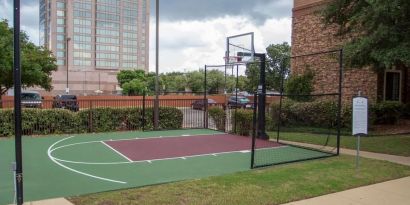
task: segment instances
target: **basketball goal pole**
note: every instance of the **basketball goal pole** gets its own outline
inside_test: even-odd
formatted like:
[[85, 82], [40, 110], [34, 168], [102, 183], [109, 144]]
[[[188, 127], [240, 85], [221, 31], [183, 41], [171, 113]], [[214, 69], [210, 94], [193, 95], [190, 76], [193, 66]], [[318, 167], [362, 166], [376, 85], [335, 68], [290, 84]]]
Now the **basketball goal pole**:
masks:
[[266, 102], [266, 72], [265, 74], [266, 66], [266, 54], [264, 53], [255, 53], [254, 56], [258, 58], [259, 58], [260, 64], [260, 76], [258, 88], [257, 90], [259, 98], [258, 101], [258, 125], [257, 136], [258, 138], [267, 140], [270, 138], [269, 137], [266, 132], [265, 120], [266, 118], [265, 114]]
[[17, 205], [23, 205], [23, 182], [22, 149], [22, 132], [21, 99], [21, 76], [20, 43], [20, 0], [14, 0], [13, 7], [14, 7], [13, 12], [13, 21], [14, 37], [13, 35], [14, 51], [13, 65], [14, 85], [14, 106], [15, 140], [15, 161], [16, 159], [15, 176]]

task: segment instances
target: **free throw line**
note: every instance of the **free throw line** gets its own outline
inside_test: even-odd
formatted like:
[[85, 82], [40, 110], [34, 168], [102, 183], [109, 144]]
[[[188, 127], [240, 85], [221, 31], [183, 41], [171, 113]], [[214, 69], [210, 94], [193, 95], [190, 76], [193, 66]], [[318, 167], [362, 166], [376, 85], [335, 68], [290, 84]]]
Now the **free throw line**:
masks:
[[102, 141], [100, 142], [109, 148], [113, 151], [117, 153], [119, 155], [126, 159], [127, 161], [132, 162], [133, 162], [133, 161], [123, 154], [112, 147], [104, 142], [105, 141]]

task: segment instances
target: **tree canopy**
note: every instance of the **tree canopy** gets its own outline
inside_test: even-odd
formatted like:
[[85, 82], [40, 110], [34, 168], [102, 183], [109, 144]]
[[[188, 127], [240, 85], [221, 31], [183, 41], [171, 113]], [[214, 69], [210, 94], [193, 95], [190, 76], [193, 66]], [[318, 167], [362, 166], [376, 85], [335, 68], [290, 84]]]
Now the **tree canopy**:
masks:
[[345, 57], [345, 62], [348, 66], [353, 67], [373, 66], [377, 70], [381, 70], [395, 66], [403, 66], [410, 67], [410, 1], [406, 0], [391, 0], [387, 1], [381, 0], [334, 0], [325, 8], [322, 15], [326, 25], [338, 25], [338, 31], [336, 35], [347, 39], [344, 45]]
[[[29, 41], [27, 34], [25, 32], [21, 32], [20, 36], [21, 54], [22, 87], [29, 87], [38, 86], [47, 90], [51, 90], [52, 88], [50, 74], [57, 69], [56, 60], [50, 51], [43, 47], [37, 46]], [[13, 29], [9, 27], [8, 23], [5, 19], [0, 22], [0, 96], [6, 93], [11, 88], [14, 86], [13, 75]]]
[[123, 94], [126, 95], [143, 95], [145, 91], [146, 92], [148, 92], [151, 90], [148, 88], [149, 84], [148, 80], [150, 79], [148, 75], [147, 77], [144, 70], [121, 70], [117, 75], [117, 79], [121, 88], [123, 89]]
[[[290, 64], [291, 46], [286, 42], [279, 44], [273, 44], [269, 45], [266, 49], [267, 53], [267, 60], [265, 72], [266, 72], [266, 88], [269, 90], [275, 90], [279, 91], [282, 77], [287, 78], [290, 73]], [[259, 82], [259, 78], [260, 72], [259, 63], [255, 64], [253, 63], [248, 65], [246, 72], [247, 77], [249, 82], [247, 87], [247, 91], [252, 92], [257, 88]]]

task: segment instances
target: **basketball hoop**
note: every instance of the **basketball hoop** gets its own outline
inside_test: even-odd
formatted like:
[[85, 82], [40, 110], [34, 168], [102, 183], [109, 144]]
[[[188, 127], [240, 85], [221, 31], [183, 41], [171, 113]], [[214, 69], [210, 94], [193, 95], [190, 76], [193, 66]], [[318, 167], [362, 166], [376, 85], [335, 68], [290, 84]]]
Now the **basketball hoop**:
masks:
[[242, 62], [242, 57], [240, 56], [225, 56], [224, 59], [226, 63], [227, 64], [238, 63]]

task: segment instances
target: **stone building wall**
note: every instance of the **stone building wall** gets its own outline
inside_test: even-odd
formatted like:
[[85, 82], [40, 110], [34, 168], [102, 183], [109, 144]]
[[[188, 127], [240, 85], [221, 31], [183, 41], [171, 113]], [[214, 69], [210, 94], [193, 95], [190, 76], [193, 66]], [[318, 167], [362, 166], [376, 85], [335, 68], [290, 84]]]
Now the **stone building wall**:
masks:
[[[292, 31], [292, 56], [296, 56], [331, 50], [340, 49], [343, 41], [344, 40], [334, 36], [337, 27], [329, 28], [325, 28], [318, 11], [324, 7], [326, 1], [322, 0], [294, 0]], [[296, 74], [302, 74], [306, 69], [310, 69], [315, 73], [314, 82], [315, 93], [333, 93], [338, 91], [339, 73], [338, 74], [339, 66], [339, 54], [336, 52], [312, 56], [296, 58], [292, 59], [291, 73]], [[377, 89], [378, 75], [369, 68], [356, 69], [344, 68], [342, 88], [343, 102], [349, 101], [359, 90], [373, 102], [377, 101]]]

